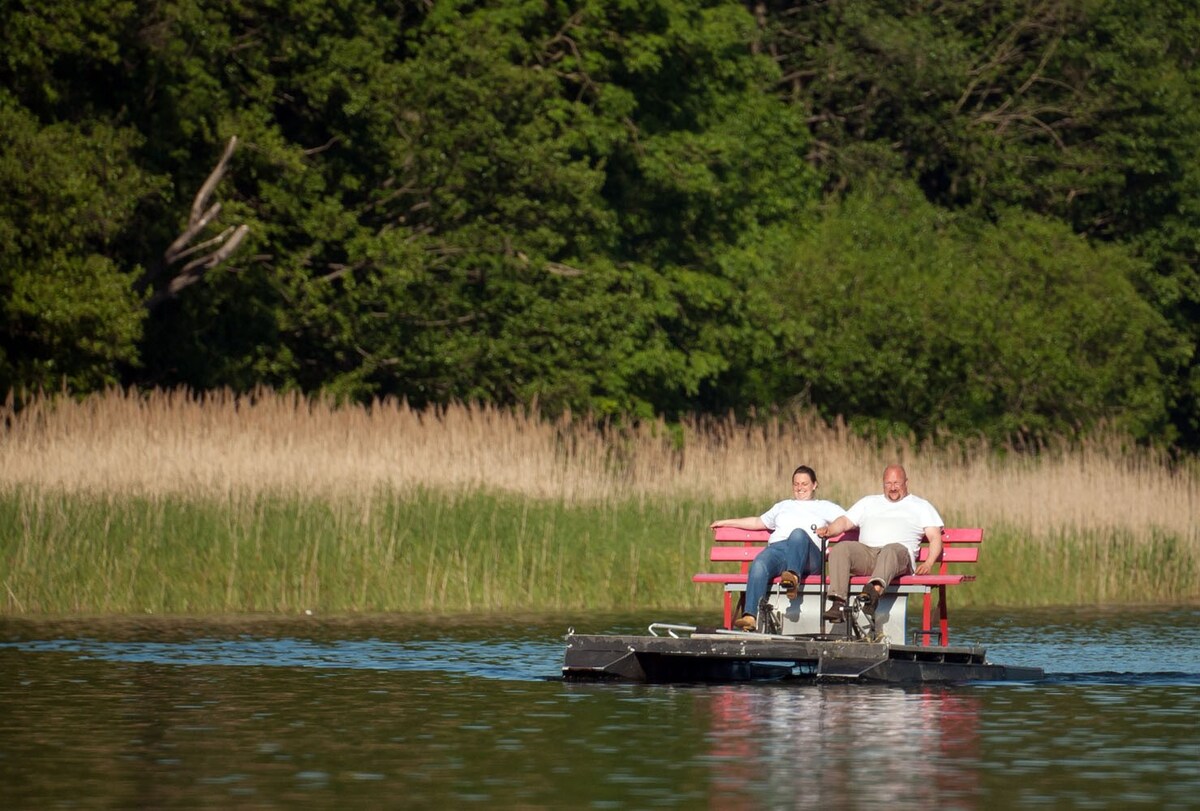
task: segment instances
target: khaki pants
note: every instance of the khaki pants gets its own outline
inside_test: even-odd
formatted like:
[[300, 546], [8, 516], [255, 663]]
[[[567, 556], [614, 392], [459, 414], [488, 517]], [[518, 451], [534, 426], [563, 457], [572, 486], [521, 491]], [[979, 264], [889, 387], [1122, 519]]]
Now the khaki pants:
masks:
[[906, 546], [897, 542], [883, 547], [872, 547], [853, 541], [844, 541], [832, 545], [828, 560], [830, 598], [847, 599], [851, 574], [871, 576], [871, 582], [878, 582], [885, 586], [896, 577], [911, 572], [911, 560]]

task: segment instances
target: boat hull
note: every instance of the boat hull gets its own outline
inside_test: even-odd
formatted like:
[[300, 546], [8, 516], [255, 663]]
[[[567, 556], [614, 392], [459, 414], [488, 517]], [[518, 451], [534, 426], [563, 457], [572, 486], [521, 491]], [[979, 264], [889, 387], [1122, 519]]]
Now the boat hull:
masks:
[[1006, 666], [987, 662], [984, 649], [976, 646], [920, 646], [837, 639], [803, 638], [727, 632], [709, 634], [699, 633], [686, 637], [568, 634], [562, 677], [570, 681], [613, 680], [659, 683], [686, 682], [728, 682], [793, 679], [821, 682], [864, 682], [894, 684], [951, 683], [978, 681], [1038, 681], [1045, 676], [1040, 668]]

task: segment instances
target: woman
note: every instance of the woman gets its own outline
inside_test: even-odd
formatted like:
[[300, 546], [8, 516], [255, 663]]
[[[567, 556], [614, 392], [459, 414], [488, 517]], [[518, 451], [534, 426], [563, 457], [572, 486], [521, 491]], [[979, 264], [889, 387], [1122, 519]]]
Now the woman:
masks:
[[800, 584], [807, 575], [823, 571], [820, 549], [810, 531], [813, 526], [824, 526], [846, 514], [842, 507], [833, 502], [814, 499], [818, 485], [816, 473], [810, 466], [798, 466], [792, 476], [793, 498], [778, 502], [762, 515], [713, 521], [709, 528], [728, 527], [750, 530], [772, 530], [767, 547], [760, 552], [750, 566], [744, 605], [745, 613], [733, 623], [736, 628], [750, 631], [757, 630], [756, 615], [759, 602], [767, 592], [773, 579], [778, 576], [788, 599], [793, 600], [798, 596]]

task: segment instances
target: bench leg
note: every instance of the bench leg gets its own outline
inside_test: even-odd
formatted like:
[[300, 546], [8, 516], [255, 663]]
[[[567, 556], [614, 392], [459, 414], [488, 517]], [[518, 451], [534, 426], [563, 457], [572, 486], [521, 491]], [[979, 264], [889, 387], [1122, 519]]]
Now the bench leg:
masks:
[[949, 637], [948, 614], [946, 598], [946, 586], [938, 586], [939, 596], [940, 642], [943, 647], [949, 645]]
[[732, 596], [730, 591], [724, 591], [724, 626], [727, 630], [732, 628]]
[[[935, 586], [938, 592], [939, 642], [940, 646], [948, 646], [949, 640], [948, 611], [945, 586]], [[924, 596], [923, 600], [921, 646], [927, 646], [931, 644], [929, 640], [932, 635], [932, 594], [927, 591]]]
[[927, 646], [930, 644], [929, 639], [931, 632], [931, 613], [932, 601], [930, 592], [926, 591], [923, 597], [922, 613], [921, 640], [921, 646]]

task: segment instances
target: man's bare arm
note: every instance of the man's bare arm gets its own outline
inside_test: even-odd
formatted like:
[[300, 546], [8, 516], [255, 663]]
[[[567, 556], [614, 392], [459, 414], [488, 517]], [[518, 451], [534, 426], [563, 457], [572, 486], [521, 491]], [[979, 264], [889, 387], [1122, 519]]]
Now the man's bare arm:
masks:
[[921, 575], [929, 574], [941, 556], [943, 547], [942, 532], [942, 527], [925, 527], [925, 536], [929, 543], [929, 553], [927, 559], [918, 565], [916, 570], [916, 574]]
[[825, 538], [840, 534], [856, 527], [848, 516], [843, 515], [823, 527], [818, 527], [815, 531], [818, 537]]
[[748, 516], [750, 517], [722, 519], [714, 521], [710, 525], [710, 529], [715, 529], [719, 527], [728, 527], [747, 530], [762, 530], [769, 529], [759, 516]]

